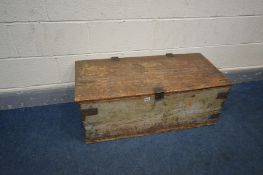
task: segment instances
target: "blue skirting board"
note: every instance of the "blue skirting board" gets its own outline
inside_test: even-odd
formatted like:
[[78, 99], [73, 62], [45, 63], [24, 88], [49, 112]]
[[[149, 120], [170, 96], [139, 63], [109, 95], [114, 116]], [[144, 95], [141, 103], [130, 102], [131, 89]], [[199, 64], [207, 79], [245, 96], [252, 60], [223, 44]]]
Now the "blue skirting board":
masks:
[[216, 125], [185, 130], [177, 132], [172, 132], [149, 136], [133, 138], [88, 145], [84, 143], [84, 131], [81, 123], [80, 116], [79, 106], [74, 103], [59, 104], [39, 107], [24, 108], [0, 111], [0, 174], [7, 175], [89, 175], [87, 174], [96, 175], [106, 174], [119, 175], [126, 175], [130, 174], [137, 175], [182, 175], [186, 174], [215, 175], [219, 174], [226, 175], [246, 175], [263, 174], [263, 81], [255, 81], [246, 83], [236, 84], [232, 89], [229, 97], [226, 102], [219, 121]]

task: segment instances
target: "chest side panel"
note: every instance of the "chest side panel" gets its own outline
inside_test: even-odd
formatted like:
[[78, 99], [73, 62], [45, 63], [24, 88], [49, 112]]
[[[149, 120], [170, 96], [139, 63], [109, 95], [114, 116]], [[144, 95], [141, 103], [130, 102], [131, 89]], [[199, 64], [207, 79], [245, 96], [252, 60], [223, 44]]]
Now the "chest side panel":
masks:
[[[86, 132], [86, 142], [91, 143], [102, 141], [141, 135], [145, 135], [165, 131], [175, 130], [212, 124], [216, 122], [216, 117], [221, 108], [229, 90], [229, 87], [222, 87], [216, 88], [178, 93], [166, 96], [162, 100], [156, 101], [153, 96], [148, 96], [123, 99], [120, 100], [88, 103], [80, 105], [83, 112], [84, 118], [83, 122]], [[83, 111], [92, 111], [92, 110], [97, 112], [90, 113], [86, 113]]]

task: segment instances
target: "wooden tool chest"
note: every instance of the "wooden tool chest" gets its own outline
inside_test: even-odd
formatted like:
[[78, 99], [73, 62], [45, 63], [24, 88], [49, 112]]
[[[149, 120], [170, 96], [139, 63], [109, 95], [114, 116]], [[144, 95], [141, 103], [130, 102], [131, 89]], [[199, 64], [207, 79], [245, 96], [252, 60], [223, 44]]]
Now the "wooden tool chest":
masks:
[[121, 138], [125, 138], [133, 136], [139, 136], [167, 131], [172, 131], [182, 129], [214, 124], [217, 120], [220, 112], [231, 86], [231, 81], [227, 78], [208, 61], [205, 57], [198, 53], [191, 54], [169, 54], [157, 56], [119, 58], [115, 57], [108, 59], [77, 61], [75, 65], [75, 101], [80, 104], [81, 112], [86, 135], [85, 139], [86, 143], [93, 143]]

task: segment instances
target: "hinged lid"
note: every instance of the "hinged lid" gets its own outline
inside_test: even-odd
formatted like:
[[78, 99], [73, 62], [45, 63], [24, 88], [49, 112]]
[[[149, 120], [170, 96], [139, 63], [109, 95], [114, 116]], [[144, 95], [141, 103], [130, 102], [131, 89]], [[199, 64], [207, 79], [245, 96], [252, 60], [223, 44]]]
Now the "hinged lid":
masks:
[[151, 95], [155, 94], [156, 89], [162, 89], [165, 94], [170, 93], [179, 92], [202, 89], [214, 87], [227, 86], [231, 85], [231, 81], [226, 77], [202, 55], [198, 53], [194, 53], [192, 54], [167, 54], [163, 56], [131, 57], [127, 58], [113, 59], [89, 60], [81, 61], [77, 61], [75, 65], [76, 72], [75, 77], [75, 100], [76, 102], [108, 100], [130, 97]]

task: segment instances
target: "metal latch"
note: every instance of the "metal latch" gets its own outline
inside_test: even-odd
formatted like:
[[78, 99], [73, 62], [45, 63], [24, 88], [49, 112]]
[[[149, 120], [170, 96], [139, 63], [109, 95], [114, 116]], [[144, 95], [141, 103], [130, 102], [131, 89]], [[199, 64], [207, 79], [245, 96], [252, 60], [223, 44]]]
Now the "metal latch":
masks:
[[164, 97], [165, 92], [163, 88], [159, 87], [157, 87], [155, 88], [154, 89], [155, 101], [158, 101], [163, 99]]
[[114, 61], [119, 61], [120, 60], [119, 57], [111, 57], [111, 60]]

